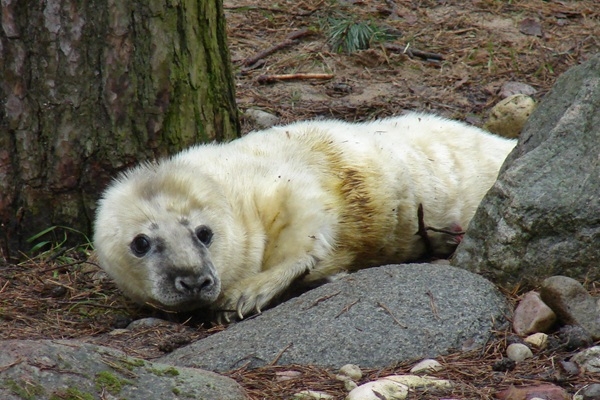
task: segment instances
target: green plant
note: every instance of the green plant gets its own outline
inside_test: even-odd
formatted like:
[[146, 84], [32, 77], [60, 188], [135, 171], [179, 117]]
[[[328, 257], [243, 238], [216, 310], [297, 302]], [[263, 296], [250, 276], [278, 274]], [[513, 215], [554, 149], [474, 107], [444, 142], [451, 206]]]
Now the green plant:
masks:
[[[43, 258], [50, 257], [51, 259], [55, 259], [64, 254], [67, 249], [63, 247], [67, 240], [67, 231], [81, 235], [84, 239], [84, 243], [78, 246], [77, 247], [84, 252], [93, 248], [91, 241], [87, 235], [80, 231], [69, 227], [56, 225], [45, 229], [32, 236], [27, 239], [27, 243], [33, 244], [33, 245], [29, 252], [31, 255], [37, 254], [37, 256]], [[53, 240], [45, 239], [42, 238], [49, 234], [53, 234], [54, 236]], [[51, 248], [38, 254], [43, 248], [49, 246]], [[62, 238], [58, 237], [60, 229], [62, 232]]]
[[334, 52], [343, 52], [352, 53], [359, 50], [368, 49], [372, 44], [390, 40], [393, 36], [377, 25], [371, 22], [356, 22], [345, 19], [329, 19], [328, 23], [329, 27], [328, 38], [328, 42]]

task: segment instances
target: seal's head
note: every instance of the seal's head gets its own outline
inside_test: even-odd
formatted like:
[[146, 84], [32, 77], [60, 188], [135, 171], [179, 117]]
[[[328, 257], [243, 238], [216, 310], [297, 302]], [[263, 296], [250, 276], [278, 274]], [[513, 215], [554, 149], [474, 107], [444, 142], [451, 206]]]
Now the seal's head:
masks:
[[204, 177], [184, 162], [176, 166], [173, 161], [166, 164], [145, 164], [123, 174], [109, 187], [100, 201], [95, 223], [94, 244], [101, 267], [111, 276], [125, 293], [139, 303], [147, 303], [159, 308], [171, 310], [187, 310], [208, 306], [215, 302], [221, 293], [221, 276], [215, 264], [222, 265], [227, 263], [227, 254], [231, 252], [227, 239], [233, 217], [230, 207], [214, 181], [208, 177]]

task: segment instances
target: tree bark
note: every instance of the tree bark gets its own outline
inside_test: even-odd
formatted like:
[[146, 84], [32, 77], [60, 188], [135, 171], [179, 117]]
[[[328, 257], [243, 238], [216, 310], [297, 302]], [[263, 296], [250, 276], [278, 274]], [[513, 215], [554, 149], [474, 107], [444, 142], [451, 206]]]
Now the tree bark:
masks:
[[5, 257], [27, 248], [26, 238], [51, 226], [65, 226], [89, 234], [98, 196], [116, 172], [144, 160], [164, 156], [197, 142], [229, 140], [239, 135], [239, 129], [232, 73], [226, 40], [225, 23], [221, 0], [45, 0], [3, 0], [2, 5], [2, 30], [0, 34], [0, 101], [3, 107], [0, 112], [0, 248]]

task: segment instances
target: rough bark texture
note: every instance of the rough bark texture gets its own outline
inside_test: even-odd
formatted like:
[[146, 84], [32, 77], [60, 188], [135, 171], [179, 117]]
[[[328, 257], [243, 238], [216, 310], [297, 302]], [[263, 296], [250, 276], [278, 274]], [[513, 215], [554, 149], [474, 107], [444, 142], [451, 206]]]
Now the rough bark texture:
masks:
[[224, 19], [221, 0], [103, 0], [97, 1], [83, 0], [4, 0], [2, 4], [2, 30], [0, 34], [0, 102], [0, 249], [7, 255], [25, 247], [25, 238], [50, 226], [63, 225], [89, 233], [96, 199], [115, 172], [137, 162], [174, 152], [195, 142], [230, 139], [239, 133], [233, 83], [225, 35]]

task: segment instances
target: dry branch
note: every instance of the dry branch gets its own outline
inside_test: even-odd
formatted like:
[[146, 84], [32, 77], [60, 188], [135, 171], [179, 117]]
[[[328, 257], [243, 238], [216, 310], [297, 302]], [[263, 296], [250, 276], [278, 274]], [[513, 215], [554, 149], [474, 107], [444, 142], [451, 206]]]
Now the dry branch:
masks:
[[377, 305], [382, 308], [391, 316], [395, 323], [399, 325], [401, 328], [406, 329], [407, 329], [407, 326], [403, 324], [396, 318], [392, 312], [384, 303], [378, 302], [377, 301]]
[[305, 80], [312, 79], [327, 80], [331, 79], [335, 76], [333, 74], [319, 73], [297, 73], [295, 74], [287, 74], [265, 75], [261, 75], [257, 78], [258, 82], [262, 84], [273, 83], [278, 81], [297, 80]]
[[418, 230], [416, 234], [422, 237], [425, 247], [425, 252], [427, 256], [431, 256], [433, 253], [433, 247], [431, 241], [427, 232], [427, 228], [424, 222], [424, 214], [423, 205], [419, 204], [417, 212], [418, 220]]
[[254, 64], [265, 57], [275, 52], [293, 44], [298, 42], [296, 39], [308, 35], [312, 32], [310, 30], [305, 28], [298, 31], [293, 32], [287, 36], [284, 41], [272, 46], [269, 48], [260, 52], [256, 55], [245, 60], [244, 59], [243, 65], [250, 66]]
[[406, 54], [411, 58], [418, 57], [424, 60], [429, 61], [433, 61], [437, 62], [445, 60], [442, 54], [424, 51], [413, 48], [408, 44], [403, 47], [396, 44], [390, 43], [384, 43], [384, 48], [390, 51]]

